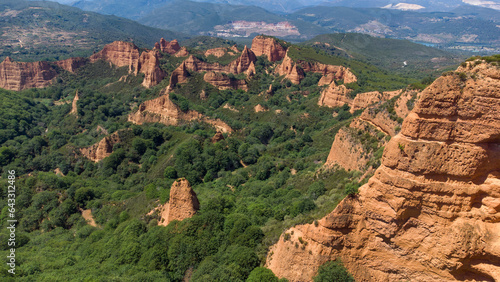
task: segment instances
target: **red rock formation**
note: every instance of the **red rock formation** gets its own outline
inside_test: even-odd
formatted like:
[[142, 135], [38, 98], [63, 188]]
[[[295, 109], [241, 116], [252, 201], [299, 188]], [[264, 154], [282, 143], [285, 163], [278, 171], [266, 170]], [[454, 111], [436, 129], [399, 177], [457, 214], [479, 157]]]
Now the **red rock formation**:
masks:
[[257, 36], [253, 38], [251, 50], [252, 49], [256, 56], [266, 55], [269, 61], [273, 62], [282, 60], [286, 54], [286, 50], [275, 38], [262, 36]]
[[172, 185], [170, 191], [170, 196], [168, 206], [168, 210], [166, 222], [167, 226], [171, 222], [175, 220], [181, 221], [187, 218], [191, 218], [199, 209], [199, 202], [197, 198], [196, 194], [192, 189], [188, 181], [182, 178], [175, 181]]
[[399, 90], [395, 91], [389, 91], [381, 93], [377, 91], [361, 93], [357, 95], [356, 96], [353, 101], [351, 107], [350, 112], [353, 113], [358, 110], [367, 108], [369, 106], [382, 101], [386, 101], [402, 93], [402, 90]]
[[319, 73], [326, 77], [323, 83], [325, 83], [325, 80], [329, 80], [333, 81], [333, 79], [338, 80], [343, 80], [344, 83], [351, 83], [357, 81], [357, 77], [352, 73], [350, 69], [343, 66], [329, 65], [324, 64], [315, 62], [315, 63], [308, 62], [302, 61], [298, 61], [299, 64], [305, 72], [310, 72]]
[[179, 107], [172, 102], [169, 98], [168, 89], [165, 89], [160, 97], [152, 100], [146, 101], [140, 105], [137, 112], [129, 114], [128, 121], [132, 122], [136, 124], [153, 123], [158, 122], [167, 125], [175, 125], [194, 120], [198, 120], [213, 125], [218, 130], [225, 133], [232, 132], [232, 129], [225, 123], [217, 119], [215, 120], [208, 118], [193, 110], [186, 112], [181, 111]]
[[189, 56], [189, 52], [188, 52], [186, 47], [181, 47], [181, 48], [178, 52], [173, 55], [176, 57], [185, 57]]
[[85, 157], [95, 162], [98, 162], [102, 160], [112, 154], [112, 150], [115, 143], [120, 143], [120, 138], [118, 130], [117, 132], [105, 137], [99, 142], [89, 147], [85, 148], [81, 148], [80, 151]]
[[174, 70], [171, 75], [168, 89], [172, 90], [174, 86], [180, 83], [184, 83], [187, 82], [187, 81], [189, 74], [186, 67], [186, 63], [182, 61], [181, 65]]
[[345, 104], [352, 105], [352, 101], [348, 95], [352, 90], [347, 88], [343, 85], [337, 86], [333, 81], [329, 87], [322, 91], [321, 95], [318, 101], [318, 105], [322, 106], [333, 107], [331, 108], [343, 106]]
[[255, 106], [254, 109], [254, 110], [256, 113], [261, 112], [265, 112], [269, 110], [265, 108], [261, 105], [259, 104]]
[[330, 167], [335, 164], [339, 165], [346, 170], [363, 170], [369, 160], [370, 155], [367, 154], [362, 145], [355, 137], [357, 133], [347, 128], [345, 129], [340, 129], [336, 135], [333, 144], [326, 162], [324, 166]]
[[52, 80], [57, 74], [54, 68], [47, 62], [14, 62], [7, 56], [4, 61], [0, 65], [0, 87], [5, 89], [18, 91], [31, 88], [41, 88], [49, 86], [52, 82]]
[[215, 48], [206, 50], [204, 54], [206, 57], [211, 56], [211, 55], [219, 58], [225, 55], [231, 49], [229, 49], [225, 47], [217, 47], [219, 48]]
[[165, 76], [164, 71], [160, 69], [159, 64], [159, 60], [157, 51], [143, 51], [139, 59], [138, 70], [145, 75], [142, 85], [147, 88], [157, 85]]
[[199, 72], [208, 71], [220, 72], [238, 74], [243, 73], [253, 67], [255, 72], [255, 67], [253, 63], [256, 59], [255, 54], [245, 46], [245, 47], [240, 57], [239, 57], [228, 65], [221, 65], [217, 63], [212, 64], [204, 62], [192, 56], [184, 61], [188, 70]]
[[158, 84], [165, 76], [165, 74], [160, 68], [158, 54], [156, 51], [145, 51], [140, 54], [138, 48], [134, 44], [129, 42], [116, 41], [107, 45], [99, 52], [90, 57], [90, 62], [95, 62], [99, 60], [104, 60], [118, 67], [129, 66], [129, 73], [134, 73], [136, 76], [139, 72], [144, 74], [143, 86], [148, 88]]
[[119, 41], [115, 41], [115, 42], [108, 44], [98, 53], [94, 54], [89, 58], [91, 63], [93, 63], [99, 60], [103, 60], [109, 62], [118, 67], [129, 66], [129, 73], [133, 73], [137, 74], [139, 69], [139, 59], [140, 55], [138, 47], [133, 44], [134, 43]]
[[180, 50], [181, 48], [177, 40], [174, 39], [173, 41], [169, 42], [167, 41], [163, 38], [162, 37], [159, 44], [160, 46], [160, 50], [163, 52], [170, 54], [174, 54]]
[[79, 68], [83, 66], [88, 63], [89, 59], [85, 58], [78, 57], [74, 58], [70, 58], [65, 60], [57, 61], [54, 63], [58, 66], [63, 69], [72, 73], [73, 73]]
[[241, 89], [245, 91], [248, 91], [248, 86], [245, 80], [240, 80], [232, 79], [225, 74], [223, 73], [218, 73], [211, 71], [213, 72], [207, 72], [204, 76], [204, 80], [214, 86], [221, 90], [232, 89]]
[[[285, 277], [292, 281], [310, 281], [320, 265], [339, 256], [357, 281], [496, 281], [500, 276], [500, 240], [498, 229], [500, 217], [500, 145], [500, 68], [484, 63], [475, 66], [471, 63], [457, 71], [465, 72], [467, 76], [450, 75], [439, 78], [422, 92], [418, 104], [405, 120], [400, 134], [391, 139], [385, 149], [381, 165], [367, 184], [361, 187], [357, 195], [346, 198], [328, 215], [316, 224], [297, 225], [285, 233], [292, 234], [288, 240], [283, 234], [277, 244], [271, 247], [266, 264], [278, 277]], [[293, 247], [299, 238], [308, 245], [303, 249]]]
[[293, 61], [288, 55], [286, 55], [281, 64], [276, 67], [275, 72], [279, 75], [283, 75], [293, 83], [295, 84], [299, 84], [300, 82], [304, 77], [304, 71], [299, 67]]

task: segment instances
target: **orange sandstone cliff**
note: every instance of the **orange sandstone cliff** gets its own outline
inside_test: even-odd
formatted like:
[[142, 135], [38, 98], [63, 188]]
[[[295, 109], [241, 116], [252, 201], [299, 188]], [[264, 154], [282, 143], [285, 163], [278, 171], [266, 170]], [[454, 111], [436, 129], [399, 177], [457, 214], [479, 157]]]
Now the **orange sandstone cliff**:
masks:
[[214, 86], [221, 90], [232, 89], [241, 89], [245, 91], [248, 91], [248, 86], [245, 80], [243, 80], [231, 79], [230, 77], [223, 73], [218, 73], [211, 71], [204, 74], [204, 80]]
[[153, 214], [155, 211], [159, 214], [159, 218], [158, 225], [167, 226], [171, 222], [175, 220], [181, 221], [187, 218], [191, 218], [199, 209], [200, 205], [196, 194], [191, 187], [189, 182], [183, 178], [179, 178], [171, 185], [169, 200], [166, 204], [159, 206], [150, 212], [149, 214]]
[[41, 88], [49, 86], [52, 82], [52, 80], [57, 74], [56, 70], [47, 62], [14, 62], [11, 58], [7, 57], [0, 65], [0, 88], [18, 91], [31, 88]]
[[[328, 215], [315, 224], [298, 225], [288, 230], [269, 251], [266, 264], [277, 276], [287, 278], [291, 281], [311, 281], [319, 266], [325, 262], [340, 257], [357, 281], [497, 281], [500, 277], [500, 178], [500, 69], [492, 64], [471, 62], [457, 70], [467, 75], [453, 74], [441, 77], [422, 92], [415, 108], [404, 121], [401, 133], [391, 139], [385, 149], [381, 165], [367, 184], [361, 187], [358, 194], [346, 198]], [[303, 249], [294, 247], [300, 239], [308, 244]]]
[[252, 40], [252, 44], [251, 49], [255, 54], [257, 56], [265, 55], [270, 62], [281, 61], [285, 56], [286, 50], [275, 38], [263, 36], [257, 36]]

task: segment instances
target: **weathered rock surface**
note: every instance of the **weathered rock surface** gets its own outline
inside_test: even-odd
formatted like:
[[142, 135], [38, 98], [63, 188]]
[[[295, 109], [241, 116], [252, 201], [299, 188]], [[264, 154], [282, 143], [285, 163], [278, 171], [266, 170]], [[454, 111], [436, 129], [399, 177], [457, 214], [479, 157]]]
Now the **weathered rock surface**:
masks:
[[6, 57], [4, 61], [0, 65], [0, 87], [5, 89], [18, 91], [31, 88], [41, 88], [49, 86], [52, 82], [52, 79], [57, 76], [56, 70], [47, 62], [13, 62], [10, 57]]
[[119, 41], [115, 41], [115, 42], [105, 45], [103, 49], [97, 53], [94, 54], [89, 58], [91, 63], [93, 63], [99, 60], [103, 60], [109, 62], [114, 65], [118, 67], [122, 67], [126, 66], [129, 67], [129, 73], [137, 73], [139, 69], [139, 59], [140, 55], [139, 48], [132, 43], [128, 42]]
[[143, 86], [148, 88], [157, 84], [165, 77], [165, 73], [160, 68], [158, 54], [155, 50], [151, 51], [144, 51], [140, 55], [139, 48], [132, 43], [128, 42], [116, 41], [107, 45], [99, 52], [90, 57], [90, 62], [95, 62], [99, 60], [104, 60], [118, 67], [128, 66], [129, 72], [137, 75], [139, 72], [144, 74]]
[[75, 73], [76, 70], [89, 62], [88, 58], [77, 57], [75, 58], [71, 58], [64, 60], [54, 62], [57, 66], [63, 69], [72, 73]]
[[254, 53], [249, 49], [245, 46], [240, 57], [235, 60], [227, 65], [223, 65], [216, 63], [212, 63], [214, 64], [204, 62], [192, 56], [189, 57], [184, 61], [187, 69], [191, 71], [201, 72], [205, 71], [207, 72], [211, 71], [237, 74], [244, 73], [248, 70], [253, 68], [254, 73], [255, 69], [254, 62], [256, 61], [256, 57]]
[[261, 36], [257, 36], [252, 40], [252, 44], [251, 48], [257, 57], [263, 55], [267, 56], [268, 60], [272, 62], [279, 61], [285, 57], [286, 53], [286, 49], [275, 39], [271, 37]]
[[119, 131], [105, 137], [99, 142], [89, 147], [80, 149], [81, 154], [87, 158], [95, 162], [98, 162], [102, 160], [112, 154], [113, 146], [121, 141], [119, 135]]
[[343, 168], [348, 171], [353, 170], [361, 170], [365, 167], [369, 160], [370, 155], [366, 154], [362, 144], [355, 138], [356, 134], [347, 128], [345, 130], [344, 128], [339, 130], [335, 137], [333, 144], [326, 162], [325, 161], [325, 166], [331, 166], [335, 164], [339, 165]]
[[345, 85], [337, 85], [333, 81], [327, 88], [323, 90], [320, 97], [318, 101], [318, 105], [323, 106], [331, 107], [333, 108], [342, 106], [345, 104], [352, 105], [352, 99], [348, 95], [352, 90], [347, 88]]
[[221, 90], [233, 89], [238, 90], [236, 89], [241, 89], [245, 91], [248, 91], [248, 86], [245, 80], [243, 80], [231, 79], [230, 77], [223, 73], [218, 73], [211, 71], [204, 74], [204, 80], [214, 86]]
[[192, 189], [189, 183], [186, 179], [178, 179], [171, 185], [167, 219], [166, 222], [167, 224], [175, 220], [181, 221], [185, 219], [193, 216], [199, 209], [199, 202], [197, 198], [196, 194]]
[[140, 56], [138, 65], [139, 71], [145, 75], [142, 85], [147, 88], [149, 88], [156, 85], [160, 82], [165, 78], [165, 74], [163, 70], [161, 70], [159, 66], [159, 62], [158, 53], [155, 51], [144, 51]]
[[174, 85], [181, 84], [187, 82], [189, 75], [189, 74], [186, 67], [186, 63], [182, 61], [181, 65], [174, 70], [171, 75], [169, 85], [169, 89], [173, 89]]
[[211, 142], [213, 143], [216, 143], [225, 139], [222, 132], [218, 132], [211, 138]]
[[162, 95], [155, 99], [146, 101], [138, 106], [139, 108], [137, 112], [129, 114], [128, 121], [132, 122], [136, 124], [153, 123], [158, 122], [167, 125], [176, 125], [194, 120], [198, 120], [210, 124], [220, 131], [226, 133], [232, 132], [231, 127], [222, 121], [217, 119], [211, 119], [193, 110], [189, 110], [186, 112], [181, 111], [180, 108], [169, 99], [168, 88], [163, 90]]
[[265, 112], [269, 110], [267, 109], [261, 105], [259, 104], [254, 107], [254, 111], [258, 113], [259, 112]]
[[234, 55], [238, 53], [239, 52], [236, 47], [237, 46], [234, 46], [230, 48], [224, 47], [220, 47], [206, 50], [204, 54], [207, 57], [211, 55], [219, 58], [225, 55], [226, 54]]
[[279, 75], [283, 75], [293, 83], [295, 84], [299, 84], [300, 82], [304, 77], [304, 72], [301, 67], [300, 67], [287, 55], [285, 55], [285, 56], [281, 64], [280, 64], [276, 67], [275, 72]]
[[189, 53], [186, 47], [181, 47], [181, 48], [178, 52], [173, 55], [176, 57], [185, 57], [189, 56]]
[[[391, 139], [385, 149], [381, 165], [367, 184], [363, 185], [356, 196], [347, 197], [333, 211], [316, 224], [297, 225], [285, 232], [292, 236], [287, 241], [283, 234], [278, 243], [271, 247], [266, 264], [277, 276], [287, 278], [291, 281], [311, 281], [319, 266], [327, 261], [340, 257], [357, 281], [498, 281], [500, 270], [500, 230], [498, 224], [500, 220], [500, 92], [500, 68], [484, 63], [474, 66], [470, 62], [466, 67], [457, 70], [468, 74], [464, 79], [457, 75], [450, 75], [439, 78], [422, 92], [415, 108], [404, 121], [401, 133]], [[299, 237], [308, 244], [304, 249], [294, 247]]]
[[159, 45], [161, 51], [170, 54], [174, 54], [180, 50], [181, 48], [177, 40], [167, 41], [163, 38], [161, 38]]

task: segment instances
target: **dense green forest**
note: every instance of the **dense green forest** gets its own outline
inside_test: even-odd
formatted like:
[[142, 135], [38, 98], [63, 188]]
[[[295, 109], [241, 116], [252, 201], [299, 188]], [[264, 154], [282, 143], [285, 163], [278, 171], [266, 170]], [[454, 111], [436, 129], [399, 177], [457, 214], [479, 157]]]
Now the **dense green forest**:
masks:
[[[182, 281], [185, 275], [195, 281], [279, 281], [273, 274], [263, 267], [269, 246], [275, 243], [284, 229], [302, 223], [311, 223], [332, 211], [339, 201], [365, 183], [370, 176], [358, 171], [347, 171], [338, 167], [326, 170], [323, 166], [337, 131], [350, 123], [360, 111], [350, 114], [348, 105], [332, 109], [316, 105], [323, 87], [317, 86], [321, 75], [309, 72], [297, 86], [271, 72], [275, 66], [264, 57], [259, 57], [255, 64], [257, 74], [248, 79], [249, 90], [219, 90], [203, 80], [203, 74], [191, 72], [188, 83], [176, 86], [169, 97], [184, 111], [193, 109], [209, 117], [223, 120], [236, 131], [216, 143], [210, 142], [216, 131], [207, 124], [195, 121], [174, 126], [152, 123], [138, 126], [127, 121], [127, 117], [141, 102], [155, 98], [168, 85], [168, 78], [149, 90], [141, 86], [142, 77], [129, 74], [127, 68], [116, 68], [103, 61], [81, 67], [76, 74], [61, 73], [51, 87], [14, 92], [0, 89], [0, 164], [2, 168], [0, 209], [3, 226], [0, 235], [1, 257], [9, 254], [7, 220], [9, 213], [7, 191], [9, 170], [16, 173], [16, 216], [18, 220], [16, 244], [16, 281]], [[375, 90], [383, 91], [403, 88], [419, 80], [399, 77], [362, 62], [328, 55], [311, 47], [292, 47], [289, 55], [296, 59], [349, 66], [359, 78], [358, 82], [348, 86], [356, 90], [352, 94]], [[146, 214], [159, 204], [167, 203], [171, 185], [179, 176], [188, 179], [200, 199], [201, 209], [192, 218], [158, 227], [158, 217]], [[105, 136], [120, 131], [121, 142], [114, 145], [112, 155], [96, 163], [79, 154], [79, 149], [95, 144]], [[339, 262], [333, 262], [321, 268], [316, 281], [325, 281], [324, 276], [333, 273], [352, 281]], [[164, 54], [160, 66], [170, 74], [181, 62], [180, 58]], [[97, 226], [89, 226], [80, 213], [87, 208], [91, 210]], [[1, 281], [14, 281], [6, 264], [1, 264], [0, 272]], [[365, 146], [375, 148], [385, 138], [383, 134], [377, 138], [364, 138]], [[77, 114], [70, 114], [72, 99], [78, 91]], [[255, 112], [254, 107], [259, 104], [269, 111]], [[265, 94], [271, 86], [273, 95]], [[207, 99], [199, 98], [203, 90]]]

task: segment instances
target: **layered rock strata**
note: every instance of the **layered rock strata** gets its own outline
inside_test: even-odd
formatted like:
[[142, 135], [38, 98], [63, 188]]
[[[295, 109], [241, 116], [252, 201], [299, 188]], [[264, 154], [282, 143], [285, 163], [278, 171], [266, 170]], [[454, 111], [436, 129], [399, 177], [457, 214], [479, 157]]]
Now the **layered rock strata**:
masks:
[[189, 57], [184, 61], [187, 69], [191, 71], [202, 72], [206, 71], [207, 72], [211, 71], [238, 74], [245, 73], [249, 70], [253, 70], [255, 73], [255, 69], [254, 62], [256, 61], [256, 57], [254, 53], [249, 49], [245, 46], [244, 50], [242, 51], [241, 56], [227, 65], [223, 65], [216, 63], [212, 63], [214, 64], [204, 62], [192, 56]]
[[[298, 225], [288, 230], [270, 250], [266, 264], [278, 277], [285, 277], [292, 281], [311, 281], [319, 266], [327, 261], [340, 257], [357, 281], [497, 281], [500, 276], [500, 231], [498, 225], [500, 218], [500, 100], [500, 69], [490, 64], [472, 62], [457, 70], [465, 74], [456, 74], [440, 77], [420, 94], [420, 98], [415, 108], [404, 121], [401, 133], [391, 139], [384, 152], [382, 163], [368, 183], [361, 187], [358, 194], [346, 198], [328, 215], [314, 224]], [[304, 248], [295, 248], [299, 242], [307, 242]]]
[[9, 90], [18, 91], [31, 88], [41, 88], [49, 86], [52, 82], [52, 79], [57, 76], [56, 70], [47, 62], [14, 62], [10, 57], [6, 57], [4, 61], [0, 65], [0, 87]]

